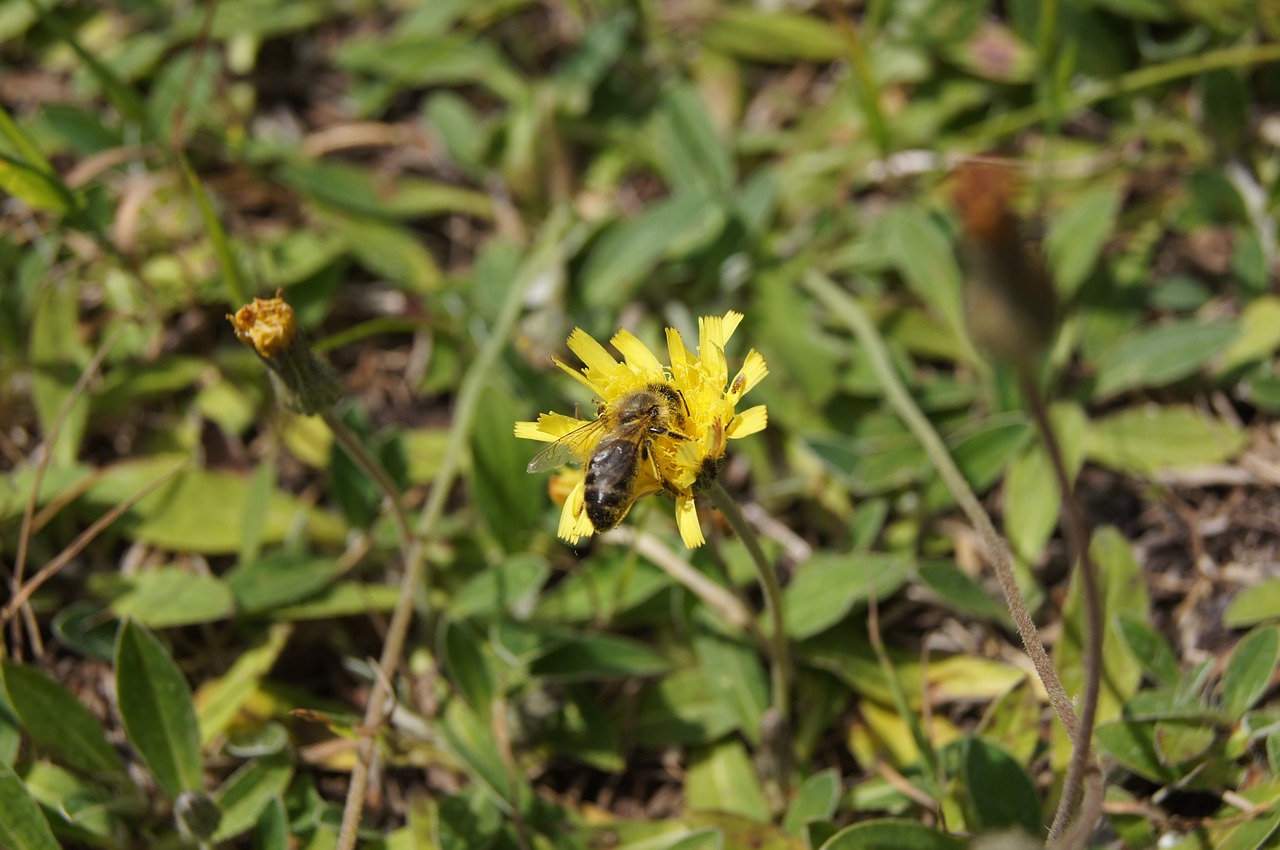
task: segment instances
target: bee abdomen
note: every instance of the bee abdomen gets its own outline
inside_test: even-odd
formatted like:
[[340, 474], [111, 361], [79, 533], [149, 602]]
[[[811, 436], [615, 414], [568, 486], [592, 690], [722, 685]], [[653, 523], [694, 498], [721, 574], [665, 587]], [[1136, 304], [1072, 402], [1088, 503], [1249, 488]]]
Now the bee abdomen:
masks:
[[617, 526], [625, 516], [634, 500], [634, 489], [639, 453], [638, 446], [633, 442], [622, 440], [610, 440], [601, 444], [592, 455], [587, 466], [584, 482], [584, 500], [586, 512], [594, 528], [599, 532], [607, 531]]

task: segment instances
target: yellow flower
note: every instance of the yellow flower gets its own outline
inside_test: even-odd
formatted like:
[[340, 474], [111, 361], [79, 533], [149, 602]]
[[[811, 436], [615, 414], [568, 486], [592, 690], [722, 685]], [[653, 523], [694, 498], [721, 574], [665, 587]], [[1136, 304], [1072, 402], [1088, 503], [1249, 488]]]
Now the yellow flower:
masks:
[[251, 304], [243, 306], [235, 313], [226, 316], [233, 326], [238, 338], [264, 358], [270, 358], [286, 350], [292, 343], [296, 335], [296, 321], [293, 309], [281, 298], [278, 292], [276, 297], [270, 299], [254, 298]]
[[[714, 480], [724, 462], [727, 441], [757, 433], [767, 426], [767, 410], [762, 404], [738, 412], [738, 401], [769, 373], [764, 359], [754, 348], [747, 355], [740, 371], [730, 381], [724, 348], [744, 316], [732, 310], [723, 316], [700, 317], [698, 354], [688, 351], [678, 330], [667, 328], [666, 335], [670, 364], [666, 365], [630, 331], [621, 330], [609, 341], [623, 357], [621, 363], [580, 327], [570, 334], [567, 345], [585, 366], [580, 370], [553, 358], [558, 366], [594, 392], [598, 406], [597, 420], [586, 422], [558, 413], [542, 413], [536, 422], [516, 422], [515, 437], [553, 443], [530, 463], [530, 472], [573, 460], [584, 463], [584, 472], [565, 500], [557, 534], [571, 544], [600, 530], [607, 530], [621, 520], [634, 500], [656, 492], [666, 492], [675, 498], [677, 526], [687, 547], [694, 548], [705, 542], [696, 512], [695, 496]], [[622, 503], [609, 526], [599, 529], [588, 514], [587, 480], [597, 448], [624, 433], [642, 448], [628, 457], [637, 465], [629, 491], [619, 497]], [[637, 392], [654, 401], [647, 415], [630, 414], [634, 421], [622, 421], [636, 406]]]

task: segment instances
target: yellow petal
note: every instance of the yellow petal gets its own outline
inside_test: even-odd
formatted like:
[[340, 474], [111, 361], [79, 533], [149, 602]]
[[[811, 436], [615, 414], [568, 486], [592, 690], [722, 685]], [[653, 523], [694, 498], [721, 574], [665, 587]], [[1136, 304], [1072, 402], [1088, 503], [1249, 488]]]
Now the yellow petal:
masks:
[[567, 364], [553, 356], [553, 363], [565, 372], [580, 382], [594, 393], [598, 395], [603, 395], [603, 389], [585, 375], [578, 369]]
[[659, 378], [664, 374], [662, 364], [650, 349], [630, 331], [623, 329], [618, 331], [610, 341], [617, 350], [622, 353], [628, 365], [635, 370], [651, 374], [656, 373]]
[[744, 317], [742, 313], [735, 311], [728, 311], [723, 318], [723, 338], [721, 342], [721, 348], [731, 338]]
[[727, 430], [729, 438], [737, 439], [757, 433], [765, 429], [768, 421], [766, 405], [758, 405], [737, 414], [731, 422]]
[[568, 347], [582, 362], [588, 369], [606, 375], [612, 374], [618, 364], [602, 345], [581, 328], [575, 328], [567, 340]]
[[688, 363], [692, 356], [685, 346], [681, 334], [677, 329], [668, 327], [666, 331], [666, 338], [671, 365], [672, 373], [678, 381], [683, 381], [688, 367]]
[[767, 365], [763, 357], [753, 348], [748, 354], [740, 371], [730, 385], [729, 396], [735, 400], [746, 394], [764, 378], [768, 373]]
[[690, 497], [677, 497], [676, 504], [676, 521], [682, 539], [687, 548], [698, 548], [706, 542], [698, 519], [695, 500]]
[[554, 412], [540, 414], [536, 422], [521, 421], [515, 423], [514, 435], [518, 438], [548, 442], [552, 442], [582, 426], [584, 422], [578, 419]]
[[558, 536], [570, 544], [576, 544], [579, 540], [592, 534], [594, 529], [584, 510], [584, 481], [579, 481], [567, 498], [563, 507], [557, 531]]

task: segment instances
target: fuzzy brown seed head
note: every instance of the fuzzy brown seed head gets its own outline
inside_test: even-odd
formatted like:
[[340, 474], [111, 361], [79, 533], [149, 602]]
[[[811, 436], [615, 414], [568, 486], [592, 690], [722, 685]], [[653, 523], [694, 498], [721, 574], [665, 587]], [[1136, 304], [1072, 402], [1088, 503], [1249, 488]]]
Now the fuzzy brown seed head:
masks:
[[253, 349], [268, 368], [281, 400], [291, 410], [309, 415], [325, 413], [333, 407], [340, 395], [338, 380], [327, 364], [310, 349], [297, 327], [294, 311], [282, 298], [279, 290], [274, 298], [267, 299], [255, 298], [252, 303], [227, 316], [241, 342]]

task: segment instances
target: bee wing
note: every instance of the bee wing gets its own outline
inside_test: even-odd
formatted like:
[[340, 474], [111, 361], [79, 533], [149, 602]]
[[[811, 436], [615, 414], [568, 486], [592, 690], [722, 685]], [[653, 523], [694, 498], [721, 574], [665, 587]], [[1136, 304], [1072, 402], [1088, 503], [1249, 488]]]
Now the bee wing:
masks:
[[581, 459], [585, 453], [585, 447], [595, 441], [596, 435], [608, 424], [602, 418], [584, 424], [545, 447], [532, 458], [527, 467], [527, 473], [534, 474], [562, 466], [567, 463]]

